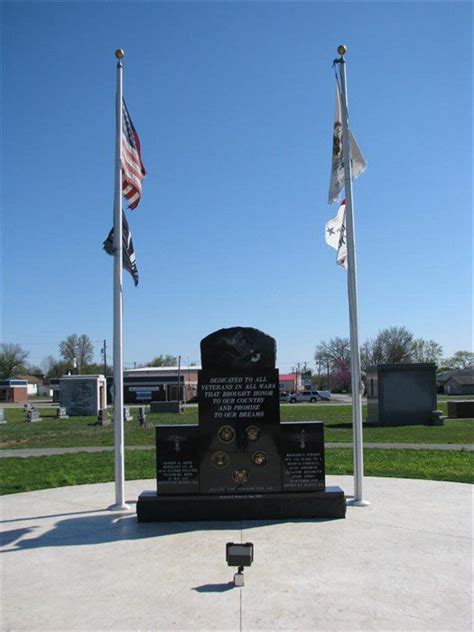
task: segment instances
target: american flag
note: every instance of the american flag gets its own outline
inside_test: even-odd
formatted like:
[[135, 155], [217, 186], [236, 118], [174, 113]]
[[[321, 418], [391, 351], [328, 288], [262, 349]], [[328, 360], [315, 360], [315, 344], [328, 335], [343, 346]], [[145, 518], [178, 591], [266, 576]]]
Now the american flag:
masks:
[[127, 199], [129, 203], [128, 207], [133, 210], [137, 207], [141, 199], [142, 183], [146, 173], [141, 156], [140, 141], [129, 114], [124, 99], [123, 101], [122, 131], [121, 146], [121, 160], [123, 177], [122, 180], [122, 188], [123, 196]]

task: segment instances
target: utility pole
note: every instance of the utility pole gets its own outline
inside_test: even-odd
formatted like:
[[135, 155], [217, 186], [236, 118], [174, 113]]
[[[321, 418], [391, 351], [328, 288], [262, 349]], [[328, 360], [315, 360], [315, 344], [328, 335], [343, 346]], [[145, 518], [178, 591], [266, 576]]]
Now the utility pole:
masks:
[[181, 400], [180, 386], [181, 386], [180, 382], [181, 372], [181, 357], [179, 354], [178, 359], [178, 380], [177, 395], [177, 399], [179, 403]]
[[107, 372], [107, 348], [106, 341], [104, 338], [103, 343], [103, 347], [102, 351], [103, 355], [104, 375], [106, 378]]

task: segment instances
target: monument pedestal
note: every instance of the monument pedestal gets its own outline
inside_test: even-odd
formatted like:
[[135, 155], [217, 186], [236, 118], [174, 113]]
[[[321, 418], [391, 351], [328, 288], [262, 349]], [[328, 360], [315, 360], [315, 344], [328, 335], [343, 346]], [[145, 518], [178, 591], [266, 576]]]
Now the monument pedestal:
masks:
[[346, 500], [342, 489], [325, 485], [324, 424], [319, 421], [280, 422], [279, 373], [275, 367], [276, 345], [274, 338], [252, 328], [235, 327], [214, 332], [201, 341], [202, 368], [198, 373], [199, 424], [169, 424], [156, 426], [156, 457], [157, 491], [143, 491], [137, 502], [137, 517], [140, 522], [251, 520], [276, 520], [345, 518]]
[[346, 500], [343, 490], [338, 487], [328, 487], [323, 491], [299, 492], [288, 492], [265, 494], [235, 494], [217, 495], [211, 494], [189, 495], [159, 495], [154, 491], [146, 491], [140, 494], [137, 504], [137, 516], [139, 522], [202, 521], [239, 520], [264, 520], [330, 518], [344, 518], [346, 513]]

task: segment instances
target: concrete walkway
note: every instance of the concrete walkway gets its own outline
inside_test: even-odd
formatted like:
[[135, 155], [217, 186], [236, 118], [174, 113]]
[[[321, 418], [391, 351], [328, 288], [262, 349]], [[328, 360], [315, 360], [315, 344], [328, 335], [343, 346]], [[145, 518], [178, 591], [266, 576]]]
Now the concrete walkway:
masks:
[[[366, 508], [349, 507], [346, 520], [138, 524], [134, 513], [112, 513], [104, 509], [115, 497], [112, 483], [45, 490], [3, 497], [3, 547], [2, 554], [3, 596], [2, 630], [273, 630], [471, 630], [471, 487], [467, 484], [401, 479], [365, 478], [365, 494], [372, 504]], [[236, 589], [232, 583], [233, 570], [225, 564], [225, 543], [229, 541], [253, 541], [255, 548], [254, 565], [245, 571], [246, 586]], [[154, 480], [126, 482], [126, 495], [133, 504], [141, 490], [154, 488]], [[327, 484], [338, 484], [348, 492], [352, 491], [352, 477], [328, 477]]]
[[[82, 447], [36, 448], [14, 449], [4, 449], [0, 450], [0, 458], [18, 457], [22, 458], [68, 454], [83, 452], [90, 452], [113, 451], [114, 446], [84, 446]], [[396, 449], [419, 450], [443, 450], [466, 451], [470, 452], [474, 451], [474, 446], [471, 444], [434, 444], [412, 443], [395, 443], [387, 442], [385, 443], [364, 443], [364, 448], [371, 449]], [[347, 442], [343, 443], [325, 442], [325, 448], [352, 448], [354, 444]], [[125, 446], [127, 450], [148, 450], [155, 449], [155, 446], [149, 445], [143, 445], [141, 446]]]

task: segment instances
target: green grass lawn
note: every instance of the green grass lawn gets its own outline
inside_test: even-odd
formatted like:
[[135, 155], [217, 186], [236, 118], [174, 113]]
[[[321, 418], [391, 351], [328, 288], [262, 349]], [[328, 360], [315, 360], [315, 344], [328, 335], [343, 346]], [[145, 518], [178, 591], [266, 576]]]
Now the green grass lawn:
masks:
[[469, 400], [470, 400], [474, 399], [474, 395], [450, 395], [438, 394], [437, 397], [438, 401]]
[[[114, 476], [114, 452], [101, 452], [99, 453], [86, 453], [41, 457], [19, 458], [12, 457], [0, 460], [0, 494], [6, 494], [71, 485], [112, 481]], [[470, 483], [474, 483], [473, 468], [474, 454], [465, 452], [455, 452], [420, 450], [383, 450], [371, 449], [365, 451], [364, 458], [366, 476], [375, 476], [442, 480]], [[126, 451], [125, 466], [127, 480], [155, 478], [155, 455], [153, 450]], [[327, 449], [326, 454], [326, 474], [352, 474], [352, 451], [348, 449]]]
[[[0, 426], [0, 447], [4, 449], [55, 447], [112, 446], [114, 442], [113, 427], [104, 427], [97, 425], [94, 417], [72, 417], [66, 420], [55, 419], [55, 408], [39, 408], [43, 421], [35, 423], [26, 423], [23, 409], [6, 408], [5, 413], [6, 424]], [[364, 429], [364, 440], [368, 442], [439, 443], [452, 443], [469, 444], [473, 442], [474, 434], [474, 419], [469, 419], [447, 420], [444, 427], [434, 427], [421, 425], [394, 427], [373, 427], [366, 425]], [[352, 442], [351, 406], [323, 405], [312, 406], [295, 404], [281, 406], [281, 421], [320, 420], [325, 422], [325, 440], [329, 442]], [[154, 441], [154, 430], [139, 428], [137, 409], [131, 409], [135, 420], [125, 423], [125, 445], [152, 445]], [[149, 414], [148, 418], [153, 424], [168, 423], [198, 423], [198, 408], [185, 408], [184, 414]], [[446, 403], [440, 402], [439, 407], [446, 412]], [[364, 419], [366, 416], [366, 409], [364, 405]]]

